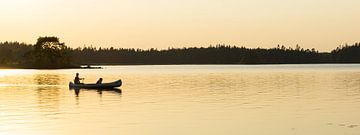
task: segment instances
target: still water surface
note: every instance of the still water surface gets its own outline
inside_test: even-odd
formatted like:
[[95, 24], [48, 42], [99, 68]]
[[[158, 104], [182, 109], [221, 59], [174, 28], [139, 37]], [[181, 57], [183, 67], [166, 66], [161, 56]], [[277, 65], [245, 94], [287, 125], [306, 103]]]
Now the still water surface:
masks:
[[[100, 134], [109, 135], [127, 134], [136, 135], [183, 134], [206, 135], [327, 135], [360, 135], [360, 65], [200, 65], [181, 65], [179, 66], [109, 66], [102, 69], [39, 70], [0, 70], [0, 135], [75, 135], [79, 134], [96, 135]], [[85, 78], [85, 82], [94, 82], [101, 77], [107, 82], [122, 79], [124, 84], [119, 91], [80, 90], [78, 94], [73, 90], [69, 90], [68, 84], [77, 72]]]

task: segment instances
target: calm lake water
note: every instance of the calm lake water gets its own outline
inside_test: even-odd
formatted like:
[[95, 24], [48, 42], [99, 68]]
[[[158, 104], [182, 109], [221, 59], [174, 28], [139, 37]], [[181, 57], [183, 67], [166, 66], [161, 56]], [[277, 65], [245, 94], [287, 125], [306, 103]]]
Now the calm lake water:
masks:
[[[178, 66], [108, 66], [103, 69], [38, 70], [0, 70], [0, 135], [76, 135], [80, 134], [93, 135], [117, 135], [121, 134], [142, 135], [152, 135], [169, 134], [182, 135], [186, 134], [201, 135], [338, 135], [360, 135], [360, 65], [200, 65], [180, 65]], [[73, 90], [69, 90], [68, 84], [77, 72], [84, 78], [86, 83], [92, 83], [101, 77], [107, 82], [122, 79], [123, 85], [120, 91], [81, 90], [78, 94]]]

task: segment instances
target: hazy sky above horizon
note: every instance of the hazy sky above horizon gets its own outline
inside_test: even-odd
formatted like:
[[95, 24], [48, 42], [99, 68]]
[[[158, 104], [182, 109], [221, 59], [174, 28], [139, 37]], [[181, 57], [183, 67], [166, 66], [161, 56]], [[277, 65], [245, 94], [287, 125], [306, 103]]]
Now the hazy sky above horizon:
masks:
[[211, 44], [227, 44], [250, 47], [274, 47], [278, 44], [289, 46], [299, 45], [305, 48], [315, 48], [321, 51], [328, 51], [342, 44], [348, 43], [350, 44], [360, 41], [360, 0], [96, 0], [0, 0], [0, 41], [14, 41], [34, 43], [39, 36], [57, 36], [69, 46], [74, 47], [89, 45], [107, 47], [158, 48], [200, 46], [207, 46]]

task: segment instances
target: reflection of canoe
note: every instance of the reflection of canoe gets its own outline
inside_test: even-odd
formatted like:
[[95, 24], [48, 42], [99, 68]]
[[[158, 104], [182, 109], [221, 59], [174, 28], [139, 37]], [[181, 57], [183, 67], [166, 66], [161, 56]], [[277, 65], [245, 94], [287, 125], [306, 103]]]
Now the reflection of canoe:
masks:
[[[114, 92], [121, 95], [122, 94], [122, 90], [117, 88], [107, 89], [89, 89], [83, 88], [82, 90], [96, 91], [98, 94], [103, 94], [103, 92]], [[74, 89], [75, 95], [78, 96], [79, 96], [80, 92], [80, 88], [72, 88], [69, 90]]]
[[117, 81], [109, 83], [95, 84], [75, 84], [72, 82], [69, 83], [69, 87], [75, 89], [85, 88], [86, 89], [112, 89], [118, 87], [120, 87], [122, 85], [122, 81], [120, 80]]

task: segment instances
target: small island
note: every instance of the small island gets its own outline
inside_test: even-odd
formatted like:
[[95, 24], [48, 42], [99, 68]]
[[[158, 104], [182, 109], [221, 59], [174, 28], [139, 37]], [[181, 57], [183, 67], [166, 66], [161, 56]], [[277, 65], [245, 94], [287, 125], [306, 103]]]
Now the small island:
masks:
[[71, 55], [69, 51], [70, 49], [64, 44], [66, 43], [61, 43], [57, 37], [38, 37], [36, 44], [32, 45], [23, 43], [13, 42], [5, 42], [0, 44], [0, 67], [5, 68], [14, 68], [37, 69], [52, 69], [73, 68], [77, 68], [81, 67], [77, 64], [73, 63], [71, 59]]

